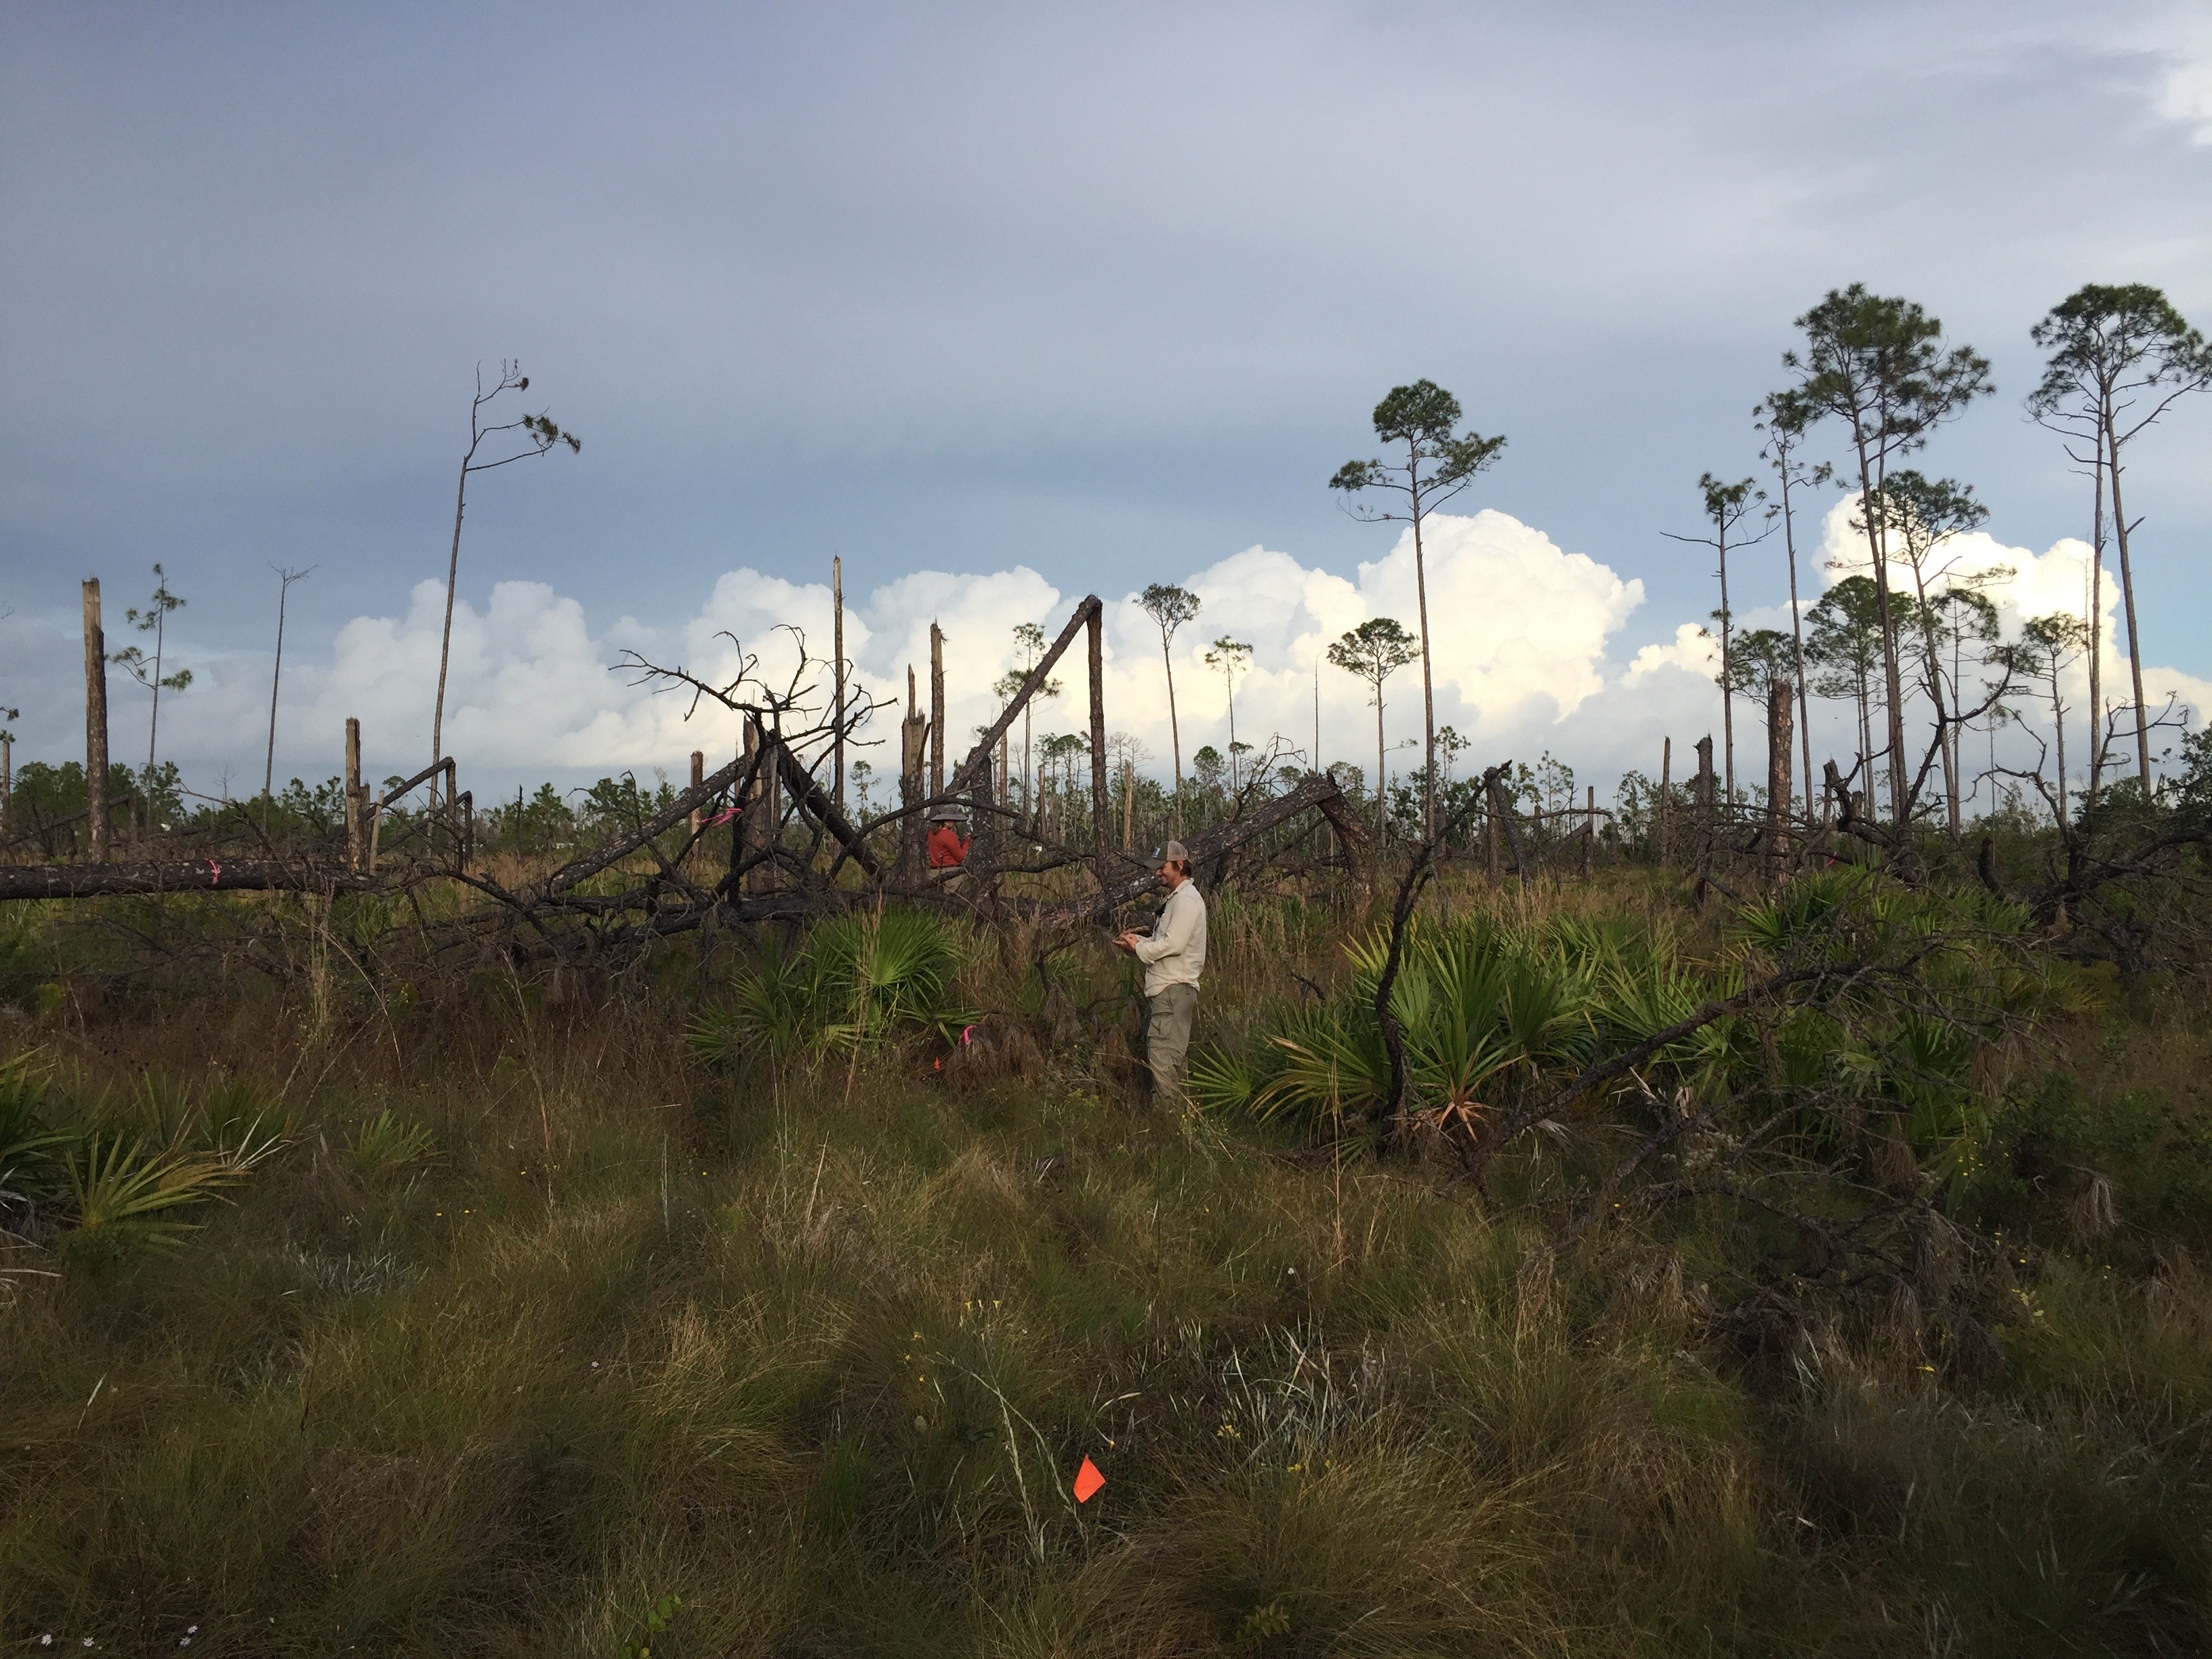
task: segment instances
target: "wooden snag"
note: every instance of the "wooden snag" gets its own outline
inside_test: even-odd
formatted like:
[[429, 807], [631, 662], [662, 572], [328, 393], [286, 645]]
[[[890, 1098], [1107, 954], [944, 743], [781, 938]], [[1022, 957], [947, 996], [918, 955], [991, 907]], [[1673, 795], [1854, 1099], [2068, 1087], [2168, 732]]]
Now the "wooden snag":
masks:
[[100, 588], [97, 577], [82, 583], [87, 735], [86, 780], [89, 858], [94, 862], [104, 862], [108, 854], [109, 817], [107, 807], [107, 776], [109, 760], [107, 691]]

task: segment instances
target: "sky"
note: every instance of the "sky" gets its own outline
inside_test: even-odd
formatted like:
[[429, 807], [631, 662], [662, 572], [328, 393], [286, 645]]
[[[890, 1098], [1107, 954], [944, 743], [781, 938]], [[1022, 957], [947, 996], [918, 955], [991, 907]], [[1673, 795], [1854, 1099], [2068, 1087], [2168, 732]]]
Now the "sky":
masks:
[[[1711, 553], [1667, 538], [1698, 531], [1698, 476], [1759, 471], [1751, 406], [1780, 383], [1795, 316], [1850, 281], [1916, 299], [1992, 361], [1998, 391], [1936, 435], [1921, 465], [1972, 483], [1991, 510], [1985, 554], [2039, 596], [2080, 587], [2090, 492], [2021, 405], [2039, 368], [2028, 327], [2084, 281], [2155, 283], [2199, 324], [2212, 322], [2212, 7], [1923, 2], [1909, 5], [446, 7], [10, 6], [0, 24], [0, 707], [15, 706], [18, 761], [82, 746], [78, 582], [102, 578], [114, 647], [158, 560], [185, 598], [167, 641], [195, 684], [163, 708], [161, 751], [210, 794], [259, 787], [280, 565], [313, 571], [290, 591], [276, 776], [334, 771], [344, 716], [362, 717], [373, 773], [426, 762], [455, 480], [477, 364], [518, 359], [543, 410], [584, 444], [474, 481], [461, 554], [447, 746], [486, 791], [665, 766], [732, 735], [610, 671], [625, 647], [704, 665], [793, 622], [823, 642], [829, 560], [842, 556], [861, 678], [890, 696], [935, 614], [951, 634], [955, 721], [981, 722], [1018, 621], [1054, 623], [1088, 591], [1109, 602], [1109, 723], [1170, 760], [1158, 637], [1122, 602], [1150, 580], [1193, 585], [1207, 607], [1176, 644], [1182, 748], [1226, 741], [1228, 695], [1201, 653], [1224, 630], [1255, 645], [1237, 735], [1312, 743], [1314, 659], [1332, 632], [1376, 613], [1413, 618], [1399, 530], [1348, 517], [1326, 480], [1374, 446], [1368, 411], [1393, 384], [1433, 378], [1506, 450], [1431, 538], [1431, 647], [1439, 708], [1486, 759], [1555, 751], [1601, 785], [1721, 724], [1696, 629], [1717, 602]], [[2212, 674], [2212, 394], [2142, 439], [2129, 475], [2145, 661], [2186, 702]], [[1354, 681], [1322, 671], [1322, 757], [1373, 763], [1374, 713]], [[1787, 623], [1778, 536], [1732, 562], [1732, 599], [1749, 625]], [[1808, 599], [1852, 551], [1830, 495], [1808, 504], [1796, 538]], [[148, 698], [118, 680], [115, 751], [138, 757]], [[1387, 741], [1419, 729], [1413, 672], [1386, 695]]]

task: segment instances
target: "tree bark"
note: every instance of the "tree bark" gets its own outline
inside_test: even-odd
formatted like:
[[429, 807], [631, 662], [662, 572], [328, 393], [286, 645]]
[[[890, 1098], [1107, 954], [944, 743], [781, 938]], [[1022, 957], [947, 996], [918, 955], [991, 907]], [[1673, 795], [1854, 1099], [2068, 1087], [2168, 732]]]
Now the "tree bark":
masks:
[[930, 631], [931, 662], [931, 731], [929, 744], [929, 791], [933, 799], [944, 793], [945, 773], [945, 686], [944, 660], [945, 636], [937, 622], [933, 620]]
[[908, 811], [901, 826], [900, 879], [909, 886], [921, 880], [926, 828], [922, 817], [913, 811], [924, 799], [926, 750], [929, 723], [920, 710], [915, 672], [909, 665], [908, 711], [902, 723], [900, 791], [902, 807]]
[[109, 738], [105, 650], [100, 582], [96, 577], [83, 581], [82, 605], [86, 685], [87, 749], [86, 774], [88, 854], [94, 863], [104, 862], [108, 855], [107, 773]]
[[1709, 878], [1716, 837], [1712, 738], [1708, 735], [1701, 738], [1695, 745], [1698, 759], [1696, 793], [1698, 812], [1696, 836], [1697, 890], [1701, 900]]
[[1770, 879], [1778, 882], [1783, 877], [1791, 814], [1793, 690], [1786, 681], [1776, 680], [1770, 687], [1768, 703], [1768, 806], [1766, 831]]
[[364, 866], [362, 839], [363, 793], [361, 774], [361, 747], [360, 720], [349, 716], [345, 722], [343, 766], [344, 808], [349, 867], [359, 872]]
[[258, 890], [319, 891], [358, 890], [369, 884], [365, 874], [326, 866], [269, 860], [217, 860], [204, 859], [131, 864], [78, 864], [0, 866], [0, 899], [58, 899], [173, 892]]

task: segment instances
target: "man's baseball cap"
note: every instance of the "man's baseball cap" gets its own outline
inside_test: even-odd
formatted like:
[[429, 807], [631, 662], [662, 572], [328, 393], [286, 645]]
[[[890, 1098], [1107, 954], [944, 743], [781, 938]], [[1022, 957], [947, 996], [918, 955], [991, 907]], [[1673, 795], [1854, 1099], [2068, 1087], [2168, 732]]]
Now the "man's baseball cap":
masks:
[[1154, 860], [1156, 865], [1173, 861], [1188, 863], [1189, 860], [1188, 850], [1182, 842], [1170, 840], [1160, 848]]

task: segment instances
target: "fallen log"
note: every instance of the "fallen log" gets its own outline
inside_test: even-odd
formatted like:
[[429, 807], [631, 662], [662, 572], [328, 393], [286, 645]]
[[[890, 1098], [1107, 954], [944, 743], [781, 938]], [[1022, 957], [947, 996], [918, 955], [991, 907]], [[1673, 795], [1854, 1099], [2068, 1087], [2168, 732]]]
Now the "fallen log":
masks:
[[203, 859], [129, 864], [81, 864], [0, 866], [0, 899], [57, 899], [189, 892], [363, 890], [375, 884], [374, 878], [340, 866], [258, 860]]

